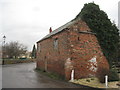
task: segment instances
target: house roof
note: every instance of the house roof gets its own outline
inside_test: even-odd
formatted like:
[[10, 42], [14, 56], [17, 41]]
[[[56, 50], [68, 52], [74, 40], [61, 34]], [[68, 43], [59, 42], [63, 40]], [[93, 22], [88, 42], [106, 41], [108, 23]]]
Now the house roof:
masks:
[[37, 42], [37, 43], [52, 36], [60, 32], [66, 30], [64, 29], [71, 25], [75, 23], [76, 20], [73, 20], [69, 22], [58, 28], [53, 31], [47, 35]]
[[[42, 41], [60, 32], [63, 31], [71, 25], [73, 24], [78, 20], [80, 19], [75, 19], [73, 20], [72, 20], [69, 22], [58, 28], [53, 31], [47, 35], [37, 42], [37, 43]], [[80, 31], [79, 33], [92, 34], [96, 35], [97, 34], [92, 32], [86, 31]]]

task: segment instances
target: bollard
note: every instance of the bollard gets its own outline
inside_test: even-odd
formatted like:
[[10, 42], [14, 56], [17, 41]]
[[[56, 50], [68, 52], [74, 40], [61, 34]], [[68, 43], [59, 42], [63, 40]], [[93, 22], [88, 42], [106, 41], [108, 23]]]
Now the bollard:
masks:
[[72, 70], [71, 75], [71, 81], [75, 80], [74, 79], [74, 70]]
[[105, 79], [105, 85], [107, 89], [108, 87], [108, 76], [106, 74]]

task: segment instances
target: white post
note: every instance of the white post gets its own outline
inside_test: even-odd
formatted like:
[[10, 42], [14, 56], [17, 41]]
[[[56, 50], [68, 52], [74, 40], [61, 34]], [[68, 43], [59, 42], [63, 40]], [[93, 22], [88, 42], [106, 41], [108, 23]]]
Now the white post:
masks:
[[75, 80], [74, 79], [74, 70], [72, 70], [71, 75], [71, 81]]
[[106, 74], [105, 79], [105, 85], [107, 89], [108, 87], [108, 76]]

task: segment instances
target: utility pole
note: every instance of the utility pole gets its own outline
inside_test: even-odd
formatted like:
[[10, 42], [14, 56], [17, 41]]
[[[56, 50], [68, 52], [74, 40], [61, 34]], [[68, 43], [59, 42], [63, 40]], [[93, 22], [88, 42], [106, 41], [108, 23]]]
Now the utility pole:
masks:
[[3, 61], [2, 59], [2, 65], [4, 65], [5, 52], [5, 44], [6, 36], [4, 34], [3, 39], [3, 44], [2, 53], [2, 57]]

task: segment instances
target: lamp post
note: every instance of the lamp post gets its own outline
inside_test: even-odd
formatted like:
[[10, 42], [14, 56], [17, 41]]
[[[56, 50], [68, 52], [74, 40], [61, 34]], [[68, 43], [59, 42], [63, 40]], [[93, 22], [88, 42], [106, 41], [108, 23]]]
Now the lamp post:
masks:
[[4, 34], [3, 39], [3, 45], [2, 52], [3, 50], [2, 57], [3, 55], [2, 60], [3, 58], [2, 62], [2, 65], [4, 65], [5, 52], [5, 42], [6, 36]]

